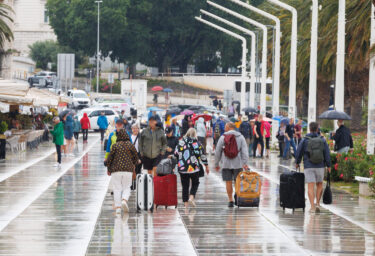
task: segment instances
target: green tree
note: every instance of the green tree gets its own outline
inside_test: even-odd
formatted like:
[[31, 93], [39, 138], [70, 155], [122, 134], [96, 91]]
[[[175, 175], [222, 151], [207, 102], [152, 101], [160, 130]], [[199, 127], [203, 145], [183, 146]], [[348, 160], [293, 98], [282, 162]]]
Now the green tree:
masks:
[[35, 63], [37, 68], [46, 69], [47, 69], [48, 62], [49, 63], [56, 63], [58, 53], [60, 48], [58, 43], [52, 40], [48, 40], [46, 41], [38, 41], [33, 44], [29, 46], [30, 52], [30, 56]]
[[13, 23], [13, 19], [10, 17], [10, 13], [14, 12], [13, 11], [11, 7], [4, 3], [0, 3], [0, 48], [3, 49], [4, 44], [7, 40], [9, 43], [12, 39], [13, 41], [13, 35], [12, 31], [9, 26], [9, 23]]

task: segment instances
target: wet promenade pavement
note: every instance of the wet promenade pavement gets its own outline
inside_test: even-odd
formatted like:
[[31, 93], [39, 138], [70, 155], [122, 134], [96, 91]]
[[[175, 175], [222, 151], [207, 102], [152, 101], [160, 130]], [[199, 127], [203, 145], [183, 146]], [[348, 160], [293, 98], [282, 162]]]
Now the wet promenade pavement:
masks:
[[0, 165], [0, 255], [245, 255], [375, 255], [375, 201], [354, 197], [342, 192], [334, 191], [334, 203], [325, 207], [320, 214], [309, 214], [297, 209], [294, 214], [288, 210], [284, 213], [278, 204], [278, 180], [281, 172], [292, 167], [292, 163], [281, 161], [274, 156], [269, 160], [251, 160], [249, 165], [263, 176], [261, 203], [259, 208], [228, 209], [225, 187], [220, 175], [211, 167], [212, 173], [201, 180], [197, 196], [197, 207], [186, 211], [182, 206], [179, 178], [179, 208], [166, 210], [162, 208], [153, 213], [135, 213], [134, 192], [130, 200], [131, 212], [121, 217], [117, 217], [113, 214], [112, 205], [113, 201], [108, 189], [109, 180], [102, 162], [104, 155], [97, 136], [91, 134], [88, 144], [84, 145], [80, 142], [74, 157], [64, 158], [63, 167], [59, 170], [52, 167], [56, 157], [45, 144], [39, 153], [34, 152], [35, 156], [20, 156], [18, 162], [13, 158], [5, 164]]

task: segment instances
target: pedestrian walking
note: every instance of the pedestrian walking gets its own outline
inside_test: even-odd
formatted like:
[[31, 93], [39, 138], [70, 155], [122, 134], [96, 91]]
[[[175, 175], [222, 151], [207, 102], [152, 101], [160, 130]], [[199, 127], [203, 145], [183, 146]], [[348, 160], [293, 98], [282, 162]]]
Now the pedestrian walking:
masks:
[[263, 121], [264, 133], [265, 141], [266, 153], [266, 157], [269, 158], [270, 154], [270, 146], [271, 130], [271, 124], [269, 122], [265, 121]]
[[294, 132], [295, 134], [294, 127], [294, 118], [290, 118], [289, 123], [286, 127], [285, 136], [285, 147], [283, 155], [284, 160], [286, 160], [288, 159], [288, 155], [291, 145], [293, 148], [293, 155], [295, 158], [296, 152], [296, 146], [294, 142]]
[[88, 119], [87, 113], [84, 113], [83, 116], [80, 121], [83, 135], [83, 142], [87, 142], [88, 136], [88, 129], [91, 129], [91, 126], [89, 118]]
[[182, 197], [185, 208], [188, 208], [190, 202], [192, 206], [196, 207], [195, 199], [197, 191], [199, 187], [199, 179], [200, 175], [204, 174], [204, 170], [202, 164], [205, 165], [206, 173], [209, 174], [209, 169], [207, 159], [203, 151], [202, 145], [198, 142], [197, 137], [196, 131], [194, 128], [190, 128], [182, 139], [181, 138], [178, 145], [176, 148], [175, 155], [178, 160], [178, 171], [180, 175], [182, 187]]
[[117, 119], [116, 122], [115, 127], [115, 131], [114, 131], [109, 135], [106, 147], [105, 161], [107, 159], [112, 147], [117, 141], [117, 134], [120, 130], [124, 129], [124, 123], [122, 119]]
[[258, 146], [259, 144], [261, 148], [260, 153], [260, 157], [263, 158], [264, 146], [264, 138], [263, 140], [264, 127], [262, 124], [263, 119], [263, 115], [260, 114], [255, 122], [254, 127], [254, 135], [255, 135], [253, 147], [253, 156], [255, 159], [257, 152]]
[[238, 131], [242, 123], [242, 115], [240, 114], [238, 114], [237, 121], [235, 123], [236, 128]]
[[74, 146], [73, 131], [74, 122], [72, 117], [69, 113], [66, 117], [64, 128], [64, 135], [66, 143], [66, 155], [69, 156], [74, 156], [73, 153]]
[[129, 211], [128, 201], [130, 196], [132, 181], [136, 177], [135, 168], [138, 163], [138, 154], [134, 145], [130, 141], [129, 135], [127, 133], [124, 129], [120, 129], [117, 134], [117, 142], [113, 145], [110, 153], [107, 159], [108, 175], [112, 176], [111, 179], [112, 179], [114, 199], [115, 204], [116, 214], [121, 214], [121, 207], [125, 213]]
[[337, 124], [339, 128], [337, 129], [335, 133], [333, 133], [333, 138], [335, 142], [335, 151], [338, 153], [347, 153], [350, 151], [348, 150], [353, 150], [353, 141], [350, 130], [344, 125], [344, 121], [342, 120], [338, 120]]
[[286, 127], [284, 123], [282, 122], [281, 121], [276, 137], [278, 140], [279, 148], [279, 152], [280, 152], [278, 157], [281, 158], [283, 157], [283, 153], [285, 148], [285, 133]]
[[139, 149], [141, 156], [144, 169], [148, 170], [148, 173], [154, 176], [156, 175], [156, 168], [159, 163], [161, 159], [164, 155], [166, 150], [167, 142], [164, 132], [161, 128], [157, 126], [157, 121], [155, 117], [151, 116], [148, 123], [149, 126], [143, 130], [140, 136], [139, 143]]
[[227, 207], [234, 207], [233, 194], [233, 181], [235, 181], [238, 175], [243, 169], [247, 170], [249, 157], [248, 152], [248, 147], [245, 139], [240, 132], [236, 131], [236, 126], [232, 123], [227, 123], [225, 127], [226, 132], [220, 138], [217, 145], [215, 155], [215, 165], [216, 171], [220, 171], [220, 166], [222, 170], [222, 178], [226, 183], [226, 188], [229, 202]]
[[255, 121], [251, 120], [250, 123], [250, 136], [249, 153], [249, 157], [253, 156], [253, 147], [255, 140], [255, 135], [254, 131], [255, 125]]
[[187, 115], [185, 115], [183, 120], [182, 121], [181, 136], [185, 136], [185, 135], [189, 128], [189, 122], [191, 118], [191, 116]]
[[[310, 212], [320, 212], [320, 200], [322, 195], [323, 187], [323, 182], [325, 167], [327, 167], [329, 173], [331, 169], [330, 151], [325, 139], [317, 133], [319, 125], [315, 122], [309, 123], [310, 132], [301, 142], [298, 148], [296, 155], [296, 167], [299, 168], [303, 157], [305, 181], [308, 185], [308, 195], [311, 207]], [[315, 188], [316, 184], [316, 193], [314, 192]]]
[[223, 116], [220, 116], [216, 122], [213, 126], [213, 150], [215, 150], [217, 143], [220, 137], [224, 134], [225, 130], [225, 124], [223, 120]]
[[165, 157], [167, 157], [174, 154], [176, 148], [178, 144], [178, 138], [175, 137], [173, 133], [173, 129], [171, 127], [167, 127], [165, 130], [167, 142], [167, 145]]
[[248, 123], [248, 118], [246, 115], [242, 117], [242, 122], [239, 127], [239, 131], [244, 137], [246, 141], [248, 149], [250, 148], [251, 138], [251, 126], [249, 122]]
[[54, 143], [56, 147], [57, 159], [57, 163], [53, 166], [56, 167], [61, 167], [61, 146], [64, 145], [64, 124], [61, 122], [59, 117], [54, 117], [53, 120], [54, 125], [54, 129], [51, 132], [51, 133], [53, 137], [53, 143]]
[[76, 144], [77, 142], [78, 144], [79, 134], [81, 130], [81, 125], [78, 119], [78, 116], [74, 116], [73, 131]]
[[172, 123], [171, 128], [173, 129], [173, 133], [176, 138], [180, 138], [181, 136], [181, 128], [179, 124], [178, 123], [176, 118], [172, 118]]
[[299, 119], [296, 125], [295, 126], [295, 141], [297, 147], [300, 143], [302, 139], [302, 119]]
[[218, 105], [219, 111], [222, 111], [223, 107], [222, 101], [220, 100], [219, 99]]
[[235, 112], [234, 103], [232, 103], [230, 107], [229, 105], [228, 112], [228, 118], [230, 116], [234, 116]]
[[201, 117], [197, 120], [196, 125], [197, 136], [198, 140], [203, 147], [203, 151], [205, 155], [206, 153], [206, 135], [207, 133], [205, 124], [204, 119], [205, 118]]
[[105, 117], [105, 112], [103, 111], [100, 116], [99, 116], [97, 120], [97, 124], [99, 127], [100, 132], [101, 136], [101, 143], [103, 143], [104, 137], [105, 132], [108, 127], [108, 120], [106, 116]]

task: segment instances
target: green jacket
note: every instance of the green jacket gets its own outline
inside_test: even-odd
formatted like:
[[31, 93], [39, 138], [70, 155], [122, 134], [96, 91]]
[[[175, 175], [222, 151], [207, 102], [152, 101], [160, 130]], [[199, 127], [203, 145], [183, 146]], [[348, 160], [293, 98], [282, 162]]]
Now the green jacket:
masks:
[[51, 131], [51, 133], [53, 137], [53, 143], [55, 143], [57, 145], [63, 145], [64, 143], [64, 124], [61, 122], [54, 126], [54, 130]]
[[167, 140], [165, 135], [163, 129], [156, 127], [155, 131], [151, 132], [151, 130], [148, 126], [148, 128], [144, 129], [141, 134], [139, 140], [139, 145], [138, 145], [141, 156], [144, 156], [152, 159], [165, 154], [167, 144]]

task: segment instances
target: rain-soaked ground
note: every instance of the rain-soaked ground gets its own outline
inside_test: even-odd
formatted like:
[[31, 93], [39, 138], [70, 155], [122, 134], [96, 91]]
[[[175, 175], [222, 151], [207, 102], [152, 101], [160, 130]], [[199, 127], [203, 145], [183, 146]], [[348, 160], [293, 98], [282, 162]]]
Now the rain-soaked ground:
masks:
[[[75, 152], [75, 157], [64, 158], [61, 170], [51, 167], [55, 161], [52, 145], [44, 144], [38, 150], [26, 153], [10, 154], [5, 164], [0, 162], [0, 255], [247, 255], [375, 255], [375, 201], [351, 196], [342, 192], [334, 191], [333, 205], [323, 207], [321, 214], [310, 214], [297, 209], [294, 214], [288, 210], [284, 213], [278, 205], [278, 180], [281, 172], [292, 167], [292, 163], [281, 161], [273, 155], [270, 159], [250, 160], [250, 166], [263, 176], [263, 183], [260, 208], [229, 209], [224, 185], [219, 174], [211, 167], [211, 174], [201, 179], [197, 197], [197, 207], [186, 210], [180, 204], [177, 210], [173, 208], [166, 210], [162, 208], [153, 213], [136, 213], [134, 209], [134, 193], [130, 198], [131, 212], [118, 218], [113, 214], [112, 205], [113, 201], [108, 189], [109, 179], [103, 164], [104, 153], [97, 136], [91, 135], [88, 143], [83, 145], [80, 141]], [[181, 202], [181, 192], [179, 187], [179, 202]]]

